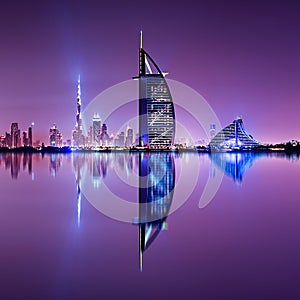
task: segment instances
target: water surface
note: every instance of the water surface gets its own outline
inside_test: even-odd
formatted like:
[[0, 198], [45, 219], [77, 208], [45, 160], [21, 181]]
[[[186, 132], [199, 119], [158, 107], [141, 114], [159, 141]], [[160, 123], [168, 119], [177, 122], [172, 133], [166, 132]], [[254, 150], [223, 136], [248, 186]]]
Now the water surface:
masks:
[[[266, 155], [260, 154], [152, 154], [141, 158], [138, 154], [120, 153], [48, 155], [32, 154], [9, 154], [1, 153], [0, 160], [1, 198], [0, 203], [0, 230], [1, 298], [6, 299], [217, 299], [299, 299], [300, 295], [298, 285], [300, 278], [299, 242], [300, 214], [299, 156], [279, 154]], [[132, 204], [144, 203], [143, 209], [137, 211], [131, 221], [121, 222], [101, 213], [102, 203], [110, 203], [108, 191]], [[220, 178], [220, 174], [225, 174], [215, 196], [200, 209], [199, 202], [207, 183]], [[139, 189], [139, 174], [146, 178], [144, 189]], [[92, 196], [87, 194], [87, 189], [91, 190]], [[140, 174], [142, 161], [144, 166]]]

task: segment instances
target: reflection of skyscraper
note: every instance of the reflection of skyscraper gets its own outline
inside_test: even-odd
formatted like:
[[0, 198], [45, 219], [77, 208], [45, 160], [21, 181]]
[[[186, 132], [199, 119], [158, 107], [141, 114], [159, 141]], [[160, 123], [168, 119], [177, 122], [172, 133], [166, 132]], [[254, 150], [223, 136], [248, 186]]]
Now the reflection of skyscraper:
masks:
[[85, 157], [86, 156], [78, 154], [80, 155], [76, 155], [72, 156], [73, 164], [74, 171], [76, 179], [76, 190], [77, 210], [77, 226], [80, 227], [81, 215], [81, 202], [82, 198], [80, 184], [81, 186], [82, 170], [83, 166], [84, 168], [85, 161]]
[[0, 167], [2, 163], [5, 168], [5, 169], [10, 170], [12, 179], [17, 179], [19, 173], [21, 169], [21, 162], [23, 167], [23, 171], [25, 171], [27, 166], [28, 168], [28, 174], [32, 176], [32, 153], [11, 153], [7, 152], [9, 153], [4, 153], [0, 154]]
[[175, 112], [170, 91], [164, 75], [157, 65], [147, 52], [142, 48], [142, 31], [140, 37], [139, 62], [139, 130], [140, 135], [139, 142], [140, 146], [146, 145], [152, 148], [159, 147], [169, 147], [174, 143], [175, 129]]
[[49, 157], [50, 160], [49, 165], [49, 170], [51, 175], [55, 177], [62, 164], [62, 158], [61, 154], [55, 154], [51, 153]]
[[152, 155], [141, 153], [139, 155], [139, 176], [140, 180], [139, 185], [139, 238], [140, 268], [142, 271], [143, 257], [143, 252], [148, 248], [158, 235], [165, 227], [165, 222], [169, 212], [173, 197], [173, 192], [175, 184], [175, 170], [173, 153], [161, 153]]
[[101, 120], [99, 116], [99, 114], [95, 114], [93, 118], [92, 135], [93, 142], [92, 143], [97, 146], [100, 144], [101, 125]]
[[13, 179], [17, 179], [20, 170], [21, 162], [21, 155], [18, 153], [12, 153], [11, 156], [11, 176]]

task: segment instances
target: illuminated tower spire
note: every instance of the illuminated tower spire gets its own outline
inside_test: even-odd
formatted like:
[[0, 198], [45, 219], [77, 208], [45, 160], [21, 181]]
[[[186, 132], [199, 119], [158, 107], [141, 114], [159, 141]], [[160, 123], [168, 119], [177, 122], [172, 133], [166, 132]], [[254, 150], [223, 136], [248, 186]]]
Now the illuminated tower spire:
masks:
[[140, 32], [140, 49], [144, 48], [142, 46], [142, 36], [143, 38], [142, 29]]
[[81, 93], [80, 78], [80, 74], [78, 77], [77, 94], [77, 108], [76, 121], [76, 125], [78, 132], [79, 133], [82, 128], [81, 111]]
[[142, 31], [140, 31], [139, 48], [139, 76], [135, 77], [139, 79], [139, 146], [145, 146], [155, 148], [167, 148], [172, 146], [174, 142], [175, 132], [175, 112], [171, 94], [165, 77], [166, 73], [163, 73], [150, 55], [143, 49], [143, 38]]
[[80, 75], [78, 76], [77, 87], [77, 107], [76, 120], [75, 131], [73, 135], [74, 145], [75, 146], [82, 146], [84, 143], [83, 131], [82, 127], [81, 108], [81, 90], [80, 79]]

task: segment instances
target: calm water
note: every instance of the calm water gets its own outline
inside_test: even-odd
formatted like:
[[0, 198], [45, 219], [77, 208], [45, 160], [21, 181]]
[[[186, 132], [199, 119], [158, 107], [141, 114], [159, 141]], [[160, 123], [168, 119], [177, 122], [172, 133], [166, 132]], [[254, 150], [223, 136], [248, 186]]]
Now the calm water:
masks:
[[300, 219], [300, 188], [299, 179], [300, 167], [299, 156], [240, 154], [181, 154], [153, 154], [149, 155], [129, 154], [102, 154], [39, 155], [0, 154], [1, 199], [0, 204], [0, 276], [0, 299], [231, 299], [300, 299], [300, 241], [299, 237]]

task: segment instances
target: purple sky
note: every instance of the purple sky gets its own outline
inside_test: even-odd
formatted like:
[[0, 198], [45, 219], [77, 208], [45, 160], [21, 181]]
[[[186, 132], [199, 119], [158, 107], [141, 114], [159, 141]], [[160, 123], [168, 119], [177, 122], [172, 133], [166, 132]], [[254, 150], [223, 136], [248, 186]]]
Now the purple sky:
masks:
[[183, 82], [198, 91], [210, 104], [220, 119], [222, 125], [226, 125], [239, 115], [243, 117], [247, 129], [257, 139], [264, 142], [277, 142], [300, 138], [299, 98], [300, 56], [299, 30], [300, 26], [300, 5], [293, 1], [249, 1], [200, 1], [196, 4], [192, 1], [174, 2], [152, 1], [148, 3], [140, 1], [44, 1], [34, 1], [2, 3], [0, 13], [0, 88], [1, 94], [0, 133], [9, 130], [11, 121], [18, 121], [22, 130], [35, 121], [35, 137], [47, 142], [48, 128], [55, 122], [66, 138], [70, 138], [75, 123], [76, 101], [76, 80], [79, 72], [82, 79], [82, 98], [84, 107], [103, 90], [115, 84], [128, 79], [137, 74], [138, 60], [138, 36], [141, 28], [144, 33], [144, 46], [162, 69], [169, 72], [169, 78]]

